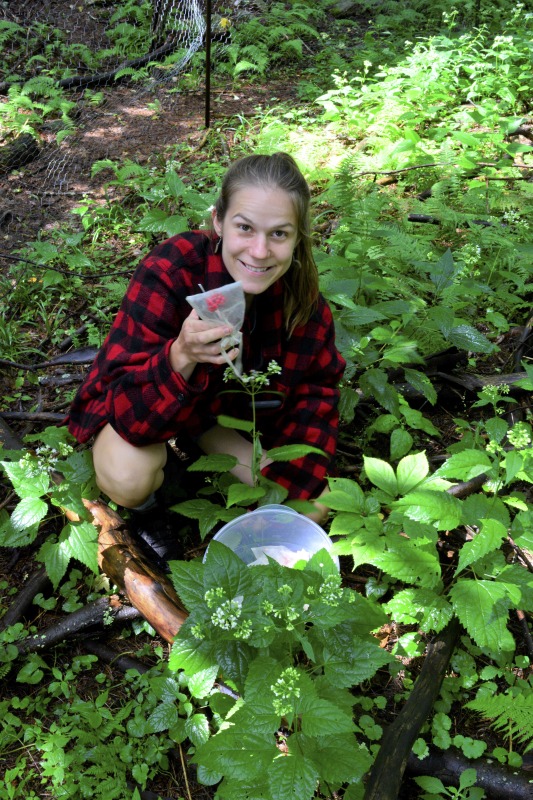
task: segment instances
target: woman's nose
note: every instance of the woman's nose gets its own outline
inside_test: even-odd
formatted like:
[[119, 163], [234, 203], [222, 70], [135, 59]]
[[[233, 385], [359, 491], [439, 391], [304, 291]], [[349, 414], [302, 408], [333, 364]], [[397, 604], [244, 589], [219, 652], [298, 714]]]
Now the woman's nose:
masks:
[[258, 235], [254, 237], [250, 247], [250, 252], [255, 258], [259, 259], [263, 259], [267, 257], [269, 253], [268, 242], [266, 236]]

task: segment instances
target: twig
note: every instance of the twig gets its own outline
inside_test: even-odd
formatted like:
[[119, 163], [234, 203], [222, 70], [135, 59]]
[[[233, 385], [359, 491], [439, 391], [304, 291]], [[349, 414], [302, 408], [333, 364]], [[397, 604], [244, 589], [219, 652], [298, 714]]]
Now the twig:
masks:
[[59, 422], [65, 418], [65, 415], [52, 412], [0, 412], [3, 418], [16, 420], [37, 421], [42, 421]]
[[187, 772], [184, 760], [183, 751], [181, 744], [182, 743], [178, 743], [180, 758], [187, 794], [189, 800], [192, 800], [192, 798], [188, 781]]
[[18, 622], [24, 615], [26, 611], [31, 605], [36, 595], [46, 589], [51, 585], [44, 565], [34, 573], [26, 583], [19, 593], [18, 593], [3, 617], [0, 621], [0, 631]]
[[134, 670], [141, 674], [143, 674], [151, 668], [138, 659], [130, 656], [126, 654], [122, 654], [111, 647], [97, 640], [91, 639], [84, 639], [82, 643], [83, 648], [88, 652], [96, 656], [113, 667], [115, 667], [124, 673], [129, 670]]

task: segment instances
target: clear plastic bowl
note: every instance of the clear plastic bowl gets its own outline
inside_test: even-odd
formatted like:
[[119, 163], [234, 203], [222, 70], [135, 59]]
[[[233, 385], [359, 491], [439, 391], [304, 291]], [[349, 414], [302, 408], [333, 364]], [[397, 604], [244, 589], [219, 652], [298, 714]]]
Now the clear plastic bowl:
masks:
[[[297, 561], [308, 560], [315, 553], [324, 548], [331, 552], [332, 542], [323, 529], [310, 519], [285, 506], [273, 504], [263, 506], [253, 511], [242, 515], [224, 526], [213, 538], [228, 547], [250, 566], [268, 563], [267, 555], [285, 566], [292, 567]], [[339, 568], [338, 558], [330, 552], [333, 560]]]

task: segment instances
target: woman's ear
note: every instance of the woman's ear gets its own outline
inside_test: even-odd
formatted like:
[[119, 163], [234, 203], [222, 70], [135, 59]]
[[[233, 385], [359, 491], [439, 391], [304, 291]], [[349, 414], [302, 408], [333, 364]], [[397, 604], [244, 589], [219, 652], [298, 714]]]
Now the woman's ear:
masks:
[[219, 221], [217, 215], [216, 209], [213, 209], [211, 212], [213, 227], [216, 233], [219, 237], [222, 235], [222, 229]]

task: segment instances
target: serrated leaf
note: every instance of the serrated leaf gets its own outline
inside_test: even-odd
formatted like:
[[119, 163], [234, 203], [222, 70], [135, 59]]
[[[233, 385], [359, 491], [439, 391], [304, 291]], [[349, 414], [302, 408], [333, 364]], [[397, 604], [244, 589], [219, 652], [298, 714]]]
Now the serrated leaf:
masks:
[[325, 646], [323, 654], [324, 662], [324, 673], [329, 682], [333, 685], [340, 688], [346, 688], [358, 685], [373, 676], [379, 668], [394, 660], [386, 651], [366, 640], [357, 639], [352, 642], [348, 653], [339, 653]]
[[21, 460], [20, 462], [12, 462], [6, 461], [2, 462], [3, 468], [11, 482], [15, 491], [20, 498], [30, 497], [28, 496], [40, 497], [46, 493], [49, 487], [50, 481], [48, 473], [40, 468], [37, 467], [36, 462], [32, 461]]
[[285, 445], [268, 450], [267, 455], [273, 461], [292, 461], [304, 457], [309, 454], [313, 454], [324, 455], [324, 451], [318, 448], [309, 445], [299, 444], [294, 444], [290, 445]]
[[246, 596], [252, 585], [252, 573], [240, 558], [229, 548], [214, 539], [210, 544], [205, 558], [204, 584], [205, 588], [222, 588], [229, 599], [241, 596]]
[[495, 345], [489, 341], [485, 335], [472, 326], [467, 324], [463, 324], [454, 327], [448, 335], [448, 339], [458, 348], [476, 353], [492, 353], [495, 349]]
[[203, 580], [203, 565], [195, 561], [184, 562], [172, 561], [170, 565], [171, 580], [178, 595], [188, 610], [192, 611], [196, 605], [204, 603], [205, 590]]
[[287, 800], [287, 798], [298, 798], [298, 800], [311, 800], [315, 793], [318, 777], [318, 772], [315, 765], [298, 751], [280, 755], [275, 759], [269, 770], [269, 784], [273, 800]]
[[68, 523], [63, 529], [60, 536], [60, 542], [66, 542], [70, 555], [78, 560], [86, 566], [95, 574], [99, 574], [98, 561], [98, 537], [95, 527], [89, 522], [82, 521], [78, 523]]
[[197, 699], [201, 699], [207, 696], [213, 687], [218, 673], [218, 665], [215, 665], [203, 670], [198, 671], [191, 675], [188, 681], [188, 689], [191, 695]]
[[38, 553], [38, 560], [43, 562], [46, 568], [46, 572], [52, 583], [55, 590], [64, 576], [71, 558], [70, 550], [61, 543], [55, 543], [48, 541], [43, 544]]
[[236, 430], [240, 430], [251, 433], [254, 429], [254, 423], [249, 421], [244, 420], [226, 415], [217, 415], [217, 421], [222, 427]]
[[149, 730], [154, 733], [165, 731], [167, 730], [176, 724], [178, 719], [178, 711], [175, 703], [159, 703], [154, 710], [149, 716], [147, 722]]
[[187, 719], [185, 725], [185, 730], [188, 737], [195, 746], [198, 746], [207, 742], [210, 736], [209, 723], [205, 715], [200, 713], [196, 713]]
[[334, 785], [341, 783], [359, 781], [371, 767], [373, 759], [365, 746], [357, 743], [354, 735], [340, 734], [329, 736], [320, 737], [319, 744], [311, 753], [311, 758], [318, 768], [321, 780]]
[[455, 528], [460, 524], [462, 517], [462, 510], [460, 501], [446, 492], [418, 489], [406, 495], [393, 503], [394, 509], [398, 509], [411, 519], [421, 522], [426, 522], [435, 524], [439, 530], [450, 530]]
[[22, 532], [27, 530], [36, 532], [39, 523], [46, 515], [48, 511], [48, 506], [46, 502], [39, 498], [34, 496], [24, 497], [17, 505], [14, 509], [11, 515], [11, 524], [14, 530]]
[[228, 508], [234, 505], [252, 504], [263, 497], [265, 493], [264, 489], [260, 487], [255, 487], [240, 483], [235, 483], [230, 485], [228, 490], [227, 503]]
[[242, 781], [252, 782], [256, 779], [260, 780], [270, 770], [272, 763], [278, 752], [272, 735], [262, 735], [233, 728], [227, 728], [220, 731], [199, 747], [193, 760], [209, 769]]
[[177, 640], [173, 643], [169, 659], [169, 668], [174, 671], [183, 670], [186, 674], [190, 676], [198, 672], [214, 667], [217, 663], [209, 647], [200, 645], [197, 639], [193, 638], [187, 638], [178, 634]]
[[363, 459], [365, 472], [368, 480], [376, 486], [394, 497], [398, 495], [398, 487], [397, 480], [392, 467], [388, 462], [375, 458], [364, 456]]
[[474, 449], [466, 449], [450, 456], [433, 475], [437, 476], [464, 481], [465, 481], [489, 471], [492, 465], [486, 452]]
[[187, 468], [187, 471], [194, 472], [229, 472], [238, 462], [238, 460], [235, 456], [226, 454], [217, 454], [213, 453], [199, 457], [196, 461]]
[[352, 733], [355, 727], [352, 716], [347, 714], [330, 701], [321, 698], [309, 696], [306, 692], [296, 705], [296, 711], [301, 717], [301, 729], [303, 734], [310, 736], [318, 736], [339, 733]]
[[492, 518], [480, 520], [481, 529], [470, 542], [465, 542], [460, 552], [456, 574], [462, 572], [466, 567], [482, 558], [484, 556], [500, 547], [503, 540], [507, 535], [507, 527], [497, 520]]
[[417, 583], [423, 587], [431, 588], [436, 586], [440, 579], [440, 566], [436, 551], [429, 551], [398, 537], [396, 542], [379, 555], [373, 558], [372, 563], [393, 577], [409, 583]]
[[437, 393], [429, 377], [420, 371], [404, 367], [404, 372], [406, 380], [414, 389], [418, 391], [433, 405], [435, 405], [437, 398]]
[[401, 494], [407, 494], [426, 477], [429, 471], [429, 464], [425, 452], [409, 455], [402, 458], [397, 467], [396, 473], [398, 492]]
[[481, 647], [489, 647], [493, 653], [514, 651], [514, 640], [507, 629], [508, 610], [510, 603], [508, 588], [500, 582], [485, 580], [465, 580], [459, 580], [450, 590], [450, 594], [454, 607], [455, 613], [473, 640]]

